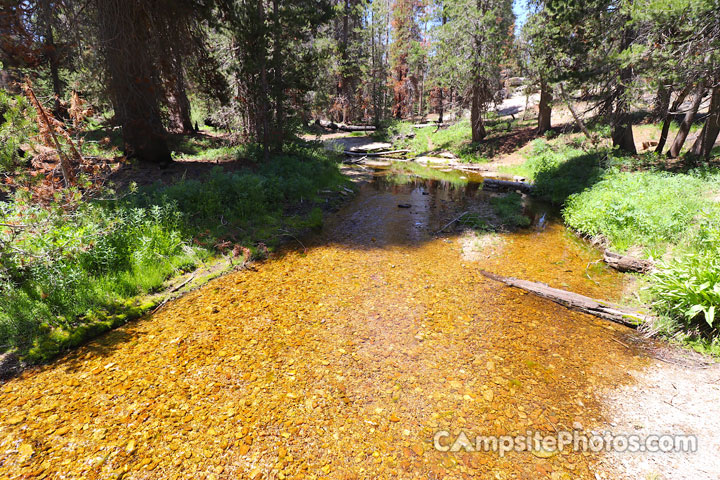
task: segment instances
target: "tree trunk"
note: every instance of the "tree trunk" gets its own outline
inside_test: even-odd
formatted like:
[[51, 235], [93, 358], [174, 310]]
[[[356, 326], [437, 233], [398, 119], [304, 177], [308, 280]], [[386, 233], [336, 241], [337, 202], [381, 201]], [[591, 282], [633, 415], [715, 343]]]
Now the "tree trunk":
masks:
[[696, 115], [703, 97], [705, 87], [703, 81], [700, 81], [697, 86], [692, 104], [690, 108], [686, 113], [679, 127], [678, 132], [670, 149], [667, 155], [670, 158], [676, 158], [678, 157], [687, 137], [695, 116]]
[[100, 36], [109, 75], [109, 89], [117, 121], [121, 125], [126, 154], [145, 162], [168, 163], [173, 161], [167, 144], [158, 101], [158, 92], [162, 91], [159, 85], [158, 76], [153, 60], [149, 56], [146, 46], [150, 41], [150, 33], [146, 27], [149, 21], [141, 0], [98, 0], [98, 18]]
[[661, 155], [666, 143], [671, 123], [671, 112], [676, 112], [677, 110], [684, 101], [687, 95], [691, 91], [692, 84], [688, 84], [679, 92], [677, 97], [663, 117], [663, 123], [659, 140], [655, 152]]
[[585, 124], [579, 116], [575, 110], [569, 97], [566, 93], [562, 81], [559, 84], [561, 96], [572, 116], [575, 122], [578, 127], [591, 142], [595, 143], [597, 139], [590, 133]]
[[443, 122], [444, 108], [443, 101], [444, 103], [444, 89], [443, 87], [439, 87], [439, 94], [438, 92], [439, 97], [438, 102], [439, 102], [438, 113], [438, 124], [442, 124]]
[[[631, 118], [629, 114], [629, 107], [626, 95], [627, 85], [632, 81], [632, 71], [631, 67], [626, 67], [621, 70], [620, 75], [620, 80], [615, 91], [615, 108], [613, 112], [613, 129], [612, 136], [613, 146], [632, 154], [637, 154], [633, 135]], [[622, 33], [623, 37], [622, 44], [623, 49], [629, 47], [631, 40], [631, 32], [627, 26]]]
[[[267, 71], [267, 61], [265, 48], [262, 44], [258, 50], [258, 63], [260, 75], [260, 98], [256, 100], [257, 109], [256, 114], [256, 128], [259, 136], [259, 140], [263, 147], [263, 154], [265, 162], [269, 160], [270, 146], [270, 110], [269, 85]], [[264, 25], [265, 21], [265, 13], [263, 0], [257, 0], [257, 13], [259, 25]]]
[[273, 133], [273, 143], [272, 147], [273, 151], [278, 152], [282, 151], [285, 134], [284, 87], [283, 70], [282, 47], [283, 43], [282, 36], [282, 27], [280, 23], [278, 0], [273, 0], [274, 31], [273, 54], [273, 66], [274, 73], [273, 92], [275, 107], [275, 127]]
[[183, 134], [192, 133], [194, 130], [191, 118], [191, 106], [186, 91], [185, 79], [180, 57], [173, 60], [173, 70], [172, 77], [166, 80], [167, 102], [169, 121], [169, 130], [175, 133], [181, 133]]
[[662, 81], [659, 84], [653, 106], [652, 119], [655, 121], [663, 121], [667, 115], [672, 93], [672, 88], [668, 88]]
[[538, 133], [543, 133], [551, 129], [551, 118], [552, 108], [550, 104], [552, 100], [552, 92], [545, 80], [541, 79], [540, 91], [541, 90], [539, 107], [538, 126]]
[[708, 116], [701, 132], [691, 150], [693, 154], [709, 159], [710, 155], [720, 131], [720, 84], [716, 84], [712, 90], [711, 100], [708, 112]]
[[472, 142], [479, 142], [485, 138], [486, 132], [482, 117], [483, 97], [482, 87], [477, 80], [472, 87], [471, 123]]

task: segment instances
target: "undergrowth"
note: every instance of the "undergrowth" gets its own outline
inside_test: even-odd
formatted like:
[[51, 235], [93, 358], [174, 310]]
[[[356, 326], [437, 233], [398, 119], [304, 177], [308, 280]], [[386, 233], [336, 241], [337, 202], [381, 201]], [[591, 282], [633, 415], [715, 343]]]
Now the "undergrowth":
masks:
[[470, 163], [486, 163], [495, 153], [495, 147], [494, 138], [523, 124], [521, 120], [504, 120], [490, 114], [485, 124], [488, 137], [481, 142], [474, 143], [470, 141], [471, 135], [470, 121], [466, 119], [461, 120], [456, 123], [439, 129], [435, 126], [429, 126], [421, 128], [414, 128], [412, 123], [406, 122], [393, 122], [385, 128], [374, 133], [373, 139], [392, 142], [395, 148], [408, 148], [414, 156], [430, 155], [435, 152], [448, 151], [458, 157], [460, 161]]
[[513, 173], [523, 175], [535, 183], [535, 194], [563, 206], [563, 217], [567, 225], [582, 234], [599, 239], [611, 249], [653, 259], [657, 266], [656, 271], [647, 277], [647, 297], [659, 319], [652, 328], [660, 333], [677, 338], [705, 352], [720, 353], [719, 309], [720, 304], [720, 173], [716, 169], [704, 168], [675, 173], [662, 170], [663, 161], [653, 154], [628, 157], [606, 148], [584, 150], [572, 145], [561, 145], [554, 148], [539, 140], [524, 164], [513, 169]]
[[63, 350], [146, 311], [152, 305], [142, 305], [132, 299], [161, 289], [169, 278], [192, 269], [222, 251], [234, 250], [249, 256], [263, 254], [292, 232], [320, 226], [323, 212], [318, 208], [319, 190], [337, 188], [344, 181], [334, 162], [321, 150], [295, 146], [287, 153], [249, 170], [229, 173], [217, 167], [203, 180], [184, 180], [169, 186], [157, 185], [116, 195], [109, 191], [104, 192], [106, 198], [82, 199], [78, 191], [59, 197], [51, 205], [41, 205], [29, 194], [20, 189], [9, 202], [0, 202], [0, 223], [13, 226], [0, 229], [0, 351], [15, 349], [32, 362], [47, 360]]

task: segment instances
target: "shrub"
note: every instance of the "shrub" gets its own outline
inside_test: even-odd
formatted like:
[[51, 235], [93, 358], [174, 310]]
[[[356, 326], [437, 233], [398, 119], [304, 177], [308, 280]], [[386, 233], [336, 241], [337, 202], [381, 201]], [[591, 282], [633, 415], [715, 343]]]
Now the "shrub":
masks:
[[11, 95], [4, 90], [0, 88], [0, 173], [15, 170], [24, 160], [20, 151], [20, 146], [28, 141], [29, 137], [36, 133], [37, 128], [33, 120], [34, 112], [25, 98], [19, 95]]

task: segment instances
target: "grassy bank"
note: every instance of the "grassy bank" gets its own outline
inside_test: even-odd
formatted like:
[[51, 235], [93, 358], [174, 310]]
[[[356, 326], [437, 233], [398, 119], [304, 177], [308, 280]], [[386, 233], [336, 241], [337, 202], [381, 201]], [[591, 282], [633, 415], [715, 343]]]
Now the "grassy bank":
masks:
[[438, 129], [435, 125], [416, 129], [411, 122], [394, 122], [372, 136], [378, 140], [393, 142], [394, 147], [409, 149], [413, 156], [430, 155], [434, 153], [446, 151], [452, 153], [465, 163], [484, 163], [497, 154], [500, 147], [499, 142], [509, 131], [529, 125], [529, 121], [525, 122], [519, 119], [512, 120], [508, 117], [499, 118], [490, 114], [485, 124], [487, 136], [483, 142], [474, 143], [470, 141], [471, 135], [470, 121], [465, 119], [446, 127]]
[[553, 146], [538, 140], [525, 163], [510, 170], [531, 180], [536, 184], [535, 194], [563, 206], [563, 216], [567, 225], [578, 232], [596, 238], [613, 250], [655, 260], [658, 270], [645, 278], [645, 295], [659, 317], [658, 323], [650, 327], [663, 334], [679, 338], [701, 350], [720, 353], [720, 316], [715, 311], [720, 308], [720, 169], [708, 167], [669, 172], [661, 170], [663, 159], [652, 154], [630, 157], [620, 155], [607, 148], [584, 150], [577, 145], [561, 143]]
[[90, 199], [82, 198], [78, 192], [60, 197], [49, 205], [40, 204], [24, 190], [18, 190], [10, 201], [0, 203], [0, 292], [0, 351], [15, 350], [32, 362], [47, 360], [62, 351], [148, 310], [152, 304], [141, 305], [134, 299], [161, 289], [168, 279], [191, 270], [222, 253], [244, 257], [263, 255], [290, 233], [318, 226], [322, 221], [318, 191], [336, 188], [344, 182], [335, 162], [322, 150], [297, 146], [290, 147], [288, 153], [240, 171], [230, 172], [217, 168], [203, 178], [182, 180], [171, 185], [158, 185], [116, 193], [106, 191]]

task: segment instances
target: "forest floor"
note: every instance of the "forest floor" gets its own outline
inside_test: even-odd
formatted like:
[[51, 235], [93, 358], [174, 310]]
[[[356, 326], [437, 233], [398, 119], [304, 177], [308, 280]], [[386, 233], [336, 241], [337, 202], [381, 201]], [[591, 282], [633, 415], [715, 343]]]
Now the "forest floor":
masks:
[[[624, 277], [596, 263], [600, 255], [556, 223], [497, 235], [498, 241], [482, 245], [472, 261], [462, 254], [468, 238], [460, 231], [436, 234], [458, 211], [491, 199], [471, 184], [388, 174], [373, 178], [361, 169], [358, 195], [328, 221], [322, 233], [303, 240], [304, 248], [287, 247], [263, 262], [222, 277], [166, 305], [162, 310], [107, 334], [51, 364], [31, 369], [0, 387], [0, 477], [276, 479], [280, 478], [416, 478], [681, 479], [710, 478], [720, 469], [717, 433], [720, 429], [720, 368], [696, 355], [647, 339], [631, 329], [584, 315], [484, 278], [479, 269], [537, 281], [614, 301], [624, 292]], [[590, 434], [610, 431], [617, 435], [681, 434], [698, 436], [699, 452], [688, 454], [583, 452], [546, 447], [510, 452], [441, 451], [460, 435], [523, 435], [536, 431], [554, 438], [561, 432]]]

